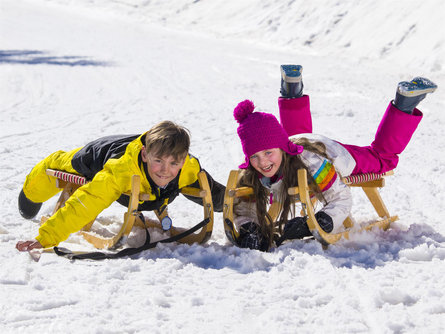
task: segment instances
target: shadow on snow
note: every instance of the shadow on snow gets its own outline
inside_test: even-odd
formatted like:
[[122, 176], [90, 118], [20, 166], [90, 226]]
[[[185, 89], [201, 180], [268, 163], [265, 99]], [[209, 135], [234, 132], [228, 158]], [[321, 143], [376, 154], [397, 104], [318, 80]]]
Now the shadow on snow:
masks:
[[430, 261], [435, 258], [441, 259], [445, 259], [445, 237], [426, 224], [412, 224], [407, 231], [401, 230], [394, 226], [389, 231], [376, 230], [369, 232], [365, 232], [360, 235], [354, 236], [352, 240], [342, 240], [335, 245], [330, 245], [327, 250], [320, 252], [319, 247], [315, 247], [312, 240], [310, 243], [299, 241], [285, 245], [294, 250], [311, 255], [321, 255], [331, 262], [334, 267], [350, 268], [359, 267], [366, 269], [373, 269], [377, 267], [383, 266], [390, 262], [405, 261]]
[[340, 268], [350, 268], [359, 267], [367, 269], [373, 269], [387, 264], [391, 262], [406, 261], [430, 261], [435, 258], [445, 259], [445, 237], [426, 224], [412, 224], [406, 232], [395, 227], [387, 231], [376, 231], [363, 233], [352, 240], [344, 240], [323, 250], [321, 244], [314, 240], [303, 241], [298, 240], [287, 243], [269, 253], [246, 249], [241, 249], [235, 246], [212, 243], [205, 245], [186, 245], [170, 244], [160, 245], [154, 249], [142, 253], [132, 258], [159, 260], [164, 259], [174, 259], [179, 261], [184, 265], [192, 264], [203, 269], [230, 269], [245, 274], [260, 271], [269, 271], [282, 265], [286, 266], [285, 261], [302, 261], [306, 263], [309, 257], [315, 256], [322, 257], [329, 261], [332, 266]]
[[97, 61], [86, 58], [88, 57], [76, 56], [51, 56], [47, 53], [42, 51], [32, 50], [0, 50], [0, 64], [16, 64], [39, 65], [44, 64], [48, 65], [67, 66], [108, 66], [112, 63], [101, 61]]

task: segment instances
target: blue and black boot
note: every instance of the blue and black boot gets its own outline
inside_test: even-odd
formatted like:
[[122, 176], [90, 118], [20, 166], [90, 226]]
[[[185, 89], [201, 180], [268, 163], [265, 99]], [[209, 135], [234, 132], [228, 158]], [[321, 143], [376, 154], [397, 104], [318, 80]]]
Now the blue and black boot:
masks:
[[394, 100], [394, 106], [405, 113], [412, 114], [414, 109], [425, 97], [427, 93], [433, 93], [437, 89], [437, 85], [428, 79], [420, 77], [416, 77], [409, 82], [405, 81], [399, 83], [397, 89], [396, 96]]
[[281, 88], [280, 92], [282, 97], [287, 98], [297, 98], [303, 96], [303, 88], [302, 73], [303, 67], [300, 65], [280, 65], [281, 73]]
[[26, 219], [31, 219], [35, 217], [38, 213], [39, 212], [42, 205], [42, 203], [36, 203], [28, 199], [24, 193], [22, 189], [21, 191], [18, 198], [18, 205], [19, 211], [22, 217]]

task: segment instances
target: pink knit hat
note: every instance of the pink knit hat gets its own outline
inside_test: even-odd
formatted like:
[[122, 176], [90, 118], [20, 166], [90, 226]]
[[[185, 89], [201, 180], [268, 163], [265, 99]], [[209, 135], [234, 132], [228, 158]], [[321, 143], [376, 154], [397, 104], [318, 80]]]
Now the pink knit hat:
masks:
[[297, 145], [290, 141], [286, 132], [275, 117], [271, 114], [259, 112], [254, 112], [254, 105], [252, 101], [248, 100], [244, 100], [238, 104], [234, 111], [234, 117], [239, 124], [237, 131], [240, 138], [245, 158], [245, 162], [238, 167], [245, 170], [250, 164], [249, 158], [254, 154], [265, 149], [279, 148], [289, 154], [294, 155], [300, 154], [303, 150], [303, 146]]

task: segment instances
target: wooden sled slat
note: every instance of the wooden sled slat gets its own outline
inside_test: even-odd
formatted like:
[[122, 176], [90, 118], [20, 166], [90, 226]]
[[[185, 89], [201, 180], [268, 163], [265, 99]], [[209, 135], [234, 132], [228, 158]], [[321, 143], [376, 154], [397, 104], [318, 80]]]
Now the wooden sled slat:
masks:
[[[213, 223], [214, 219], [213, 210], [213, 205], [211, 193], [210, 188], [207, 177], [204, 171], [198, 172], [198, 180], [201, 190], [197, 192], [191, 189], [197, 189], [195, 188], [183, 188], [186, 192], [185, 194], [193, 196], [202, 198], [203, 202], [204, 219], [209, 218], [209, 223], [202, 228], [200, 232], [191, 234], [183, 238], [179, 239], [179, 242], [184, 243], [190, 244], [197, 243], [203, 243], [207, 242], [210, 238], [213, 230]], [[173, 227], [171, 230], [171, 235], [174, 236], [188, 229], [182, 228]], [[193, 193], [197, 193], [194, 196]]]
[[[234, 220], [234, 216], [233, 207], [235, 198], [244, 197], [248, 197], [253, 195], [253, 189], [250, 187], [236, 187], [238, 182], [239, 174], [239, 170], [232, 170], [229, 175], [224, 198], [223, 215], [225, 233], [228, 238], [232, 243], [237, 244], [236, 240], [238, 239], [239, 235], [239, 231], [235, 227], [233, 222]], [[277, 200], [268, 208], [268, 213], [272, 220], [272, 221], [276, 221], [282, 209], [282, 205]]]
[[[237, 245], [237, 240], [239, 236], [239, 231], [235, 228], [234, 223], [234, 217], [233, 206], [235, 197], [244, 197], [241, 193], [237, 196], [236, 186], [237, 186], [239, 171], [237, 170], [232, 170], [230, 172], [225, 192], [223, 208], [223, 218], [224, 230], [227, 237], [233, 244]], [[253, 189], [249, 188], [252, 194], [253, 194]]]
[[[124, 193], [130, 197], [127, 211], [124, 215], [124, 221], [119, 231], [115, 236], [108, 238], [89, 232], [94, 220], [84, 226], [84, 228], [79, 232], [85, 239], [98, 249], [111, 248], [115, 247], [120, 241], [125, 242], [134, 225], [144, 228], [150, 227], [163, 230], [160, 222], [168, 213], [166, 206], [162, 212], [154, 211], [159, 221], [158, 223], [150, 220], [144, 222], [140, 219], [138, 209], [139, 201], [144, 201], [150, 198], [149, 194], [140, 193], [140, 175], [133, 175], [131, 182], [131, 193]], [[210, 188], [207, 177], [203, 170], [198, 175], [198, 180], [200, 188], [185, 187], [181, 189], [181, 193], [190, 196], [202, 198], [204, 209], [204, 219], [209, 219], [209, 223], [204, 226], [200, 232], [191, 234], [178, 240], [178, 242], [190, 244], [206, 242], [211, 236], [213, 228], [213, 203]], [[47, 169], [47, 174], [56, 178], [57, 186], [63, 188], [62, 192], [54, 209], [53, 214], [59, 209], [64, 206], [65, 201], [81, 186], [89, 182], [85, 178], [81, 176], [55, 170]], [[172, 227], [170, 230], [171, 237], [187, 230], [186, 228]], [[40, 219], [42, 224], [49, 218], [44, 216]]]
[[[299, 186], [288, 188], [288, 195], [295, 196], [295, 200], [301, 202], [302, 208], [302, 216], [307, 216], [307, 220], [308, 226], [315, 238], [325, 246], [335, 243], [341, 239], [349, 239], [350, 233], [355, 232], [359, 232], [377, 227], [384, 230], [388, 229], [391, 223], [399, 219], [397, 216], [391, 216], [380, 195], [378, 189], [384, 186], [384, 176], [393, 175], [393, 170], [382, 174], [376, 174], [370, 173], [341, 179], [349, 186], [354, 187], [361, 187], [377, 213], [380, 219], [370, 223], [358, 230], [352, 230], [353, 224], [351, 217], [347, 217], [343, 224], [346, 230], [340, 233], [328, 233], [321, 229], [315, 217], [314, 207], [317, 201], [315, 197], [311, 198], [307, 180], [307, 173], [305, 169], [300, 169], [298, 172], [298, 182]], [[228, 179], [224, 201], [224, 210], [223, 212], [225, 232], [230, 241], [235, 244], [239, 234], [233, 223], [234, 217], [233, 207], [235, 198], [240, 197], [244, 197], [253, 195], [253, 189], [249, 187], [237, 187], [239, 172], [236, 170], [231, 171]], [[281, 205], [275, 201], [269, 208], [268, 212], [275, 222], [277, 220], [281, 211]]]
[[[198, 179], [201, 189], [189, 187], [185, 187], [181, 189], [181, 193], [190, 196], [202, 198], [204, 210], [204, 219], [209, 218], [210, 222], [199, 231], [199, 232], [191, 234], [178, 240], [178, 242], [187, 244], [200, 243], [204, 243], [210, 239], [213, 229], [214, 216], [213, 215], [213, 205], [210, 188], [206, 174], [203, 171], [198, 174]], [[152, 228], [156, 228], [162, 230], [162, 226], [160, 222], [167, 214], [167, 208], [160, 214], [159, 212], [155, 211], [159, 221], [147, 220], [143, 223], [138, 216], [136, 220], [138, 226]], [[172, 226], [170, 230], [171, 237], [177, 235], [187, 230], [187, 228], [184, 228]]]
[[[99, 249], [110, 248], [114, 247], [123, 237], [127, 238], [133, 226], [137, 212], [139, 202], [140, 180], [140, 175], [132, 175], [131, 186], [132, 189], [130, 197], [129, 204], [126, 214], [124, 216], [124, 221], [121, 228], [117, 234], [111, 238], [107, 238], [96, 235], [89, 232], [84, 231], [80, 231], [80, 234], [84, 237], [86, 241], [90, 242], [93, 246]], [[124, 242], [126, 240], [121, 240]]]
[[[320, 227], [315, 217], [315, 214], [312, 203], [310, 201], [309, 190], [307, 180], [307, 171], [301, 168], [298, 172], [298, 179], [300, 199], [307, 216], [307, 223], [310, 230], [314, 237], [324, 245], [327, 245], [335, 243], [341, 239], [349, 239], [351, 230], [347, 230], [339, 233], [327, 233]], [[375, 227], [378, 227], [385, 230], [389, 227], [390, 223], [395, 221], [399, 218], [395, 216], [390, 217], [389, 213], [385, 206], [377, 188], [372, 188], [364, 187], [363, 189], [367, 195], [370, 194], [368, 197], [379, 215], [382, 219], [376, 221], [369, 224], [355, 232], [360, 232], [366, 230], [370, 230]]]

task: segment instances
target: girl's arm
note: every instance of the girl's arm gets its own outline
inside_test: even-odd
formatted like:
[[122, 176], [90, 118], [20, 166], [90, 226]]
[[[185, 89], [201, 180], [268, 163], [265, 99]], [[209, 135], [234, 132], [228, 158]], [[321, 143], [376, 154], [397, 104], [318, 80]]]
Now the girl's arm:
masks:
[[234, 224], [239, 232], [241, 225], [251, 222], [258, 224], [258, 220], [256, 212], [256, 206], [255, 202], [245, 201], [239, 198], [235, 198], [234, 203]]

